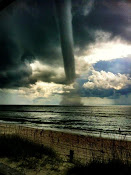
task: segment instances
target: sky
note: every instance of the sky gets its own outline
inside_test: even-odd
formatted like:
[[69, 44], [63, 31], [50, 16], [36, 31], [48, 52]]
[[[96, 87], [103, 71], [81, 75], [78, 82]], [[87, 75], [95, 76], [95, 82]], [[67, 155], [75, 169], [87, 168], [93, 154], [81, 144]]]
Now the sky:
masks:
[[43, 105], [57, 105], [61, 104], [68, 105], [131, 105], [131, 1], [127, 0], [72, 0], [71, 6], [74, 49], [76, 79], [71, 83], [67, 83], [66, 78], [61, 48], [60, 35], [54, 0], [43, 1], [39, 0], [20, 0], [13, 3], [4, 10], [0, 12], [0, 104], [20, 104]]

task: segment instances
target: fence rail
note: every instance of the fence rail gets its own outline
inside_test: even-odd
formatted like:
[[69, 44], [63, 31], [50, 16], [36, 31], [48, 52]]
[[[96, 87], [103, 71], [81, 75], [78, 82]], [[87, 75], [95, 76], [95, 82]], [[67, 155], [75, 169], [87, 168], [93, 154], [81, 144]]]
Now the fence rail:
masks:
[[82, 135], [67, 133], [54, 131], [25, 127], [17, 125], [5, 124], [0, 124], [0, 134], [14, 134], [18, 135], [23, 138], [25, 138], [52, 148], [65, 160], [69, 160], [71, 161], [74, 159], [81, 162], [86, 164], [87, 163], [93, 160], [97, 160], [106, 161], [113, 159], [120, 159], [124, 161], [128, 161], [131, 162], [131, 142], [126, 140], [104, 139], [106, 138], [98, 137], [86, 136]]

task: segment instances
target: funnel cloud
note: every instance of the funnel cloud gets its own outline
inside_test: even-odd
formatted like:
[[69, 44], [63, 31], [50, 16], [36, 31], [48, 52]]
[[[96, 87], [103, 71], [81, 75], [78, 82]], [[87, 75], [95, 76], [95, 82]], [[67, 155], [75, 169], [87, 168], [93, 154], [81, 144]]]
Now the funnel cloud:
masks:
[[[65, 71], [67, 82], [69, 84], [74, 82], [75, 80], [75, 64], [73, 46], [73, 41], [72, 22], [71, 5], [71, 1], [69, 0], [62, 0], [64, 1], [59, 0], [55, 0], [57, 17], [58, 21], [59, 28], [60, 34], [61, 46], [63, 58]], [[77, 88], [75, 87], [68, 95], [67, 93], [63, 94], [62, 101], [61, 99], [60, 105], [74, 105], [78, 106], [83, 104], [81, 104], [81, 99], [78, 93], [79, 89], [77, 86]]]
[[71, 1], [69, 0], [62, 0], [64, 1], [59, 0], [55, 0], [56, 10], [57, 15], [58, 23], [60, 34], [61, 46], [63, 58], [65, 71], [66, 76], [67, 80], [67, 83], [72, 83], [74, 81], [75, 77], [75, 66], [74, 57], [73, 44], [73, 40], [72, 23], [71, 6]]

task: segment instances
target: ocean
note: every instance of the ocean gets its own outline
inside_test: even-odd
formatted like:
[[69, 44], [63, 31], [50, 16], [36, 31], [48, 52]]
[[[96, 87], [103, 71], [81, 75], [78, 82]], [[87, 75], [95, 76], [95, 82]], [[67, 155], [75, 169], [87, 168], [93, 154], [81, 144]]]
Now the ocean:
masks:
[[123, 106], [119, 105], [109, 106], [79, 106], [81, 107], [75, 106], [45, 106], [23, 105], [0, 105], [0, 122], [3, 123], [17, 124], [29, 127], [45, 129], [50, 130], [62, 131], [66, 132], [77, 133], [85, 135], [91, 135], [101, 137], [105, 137], [119, 139], [124, 139], [131, 140], [131, 106]]

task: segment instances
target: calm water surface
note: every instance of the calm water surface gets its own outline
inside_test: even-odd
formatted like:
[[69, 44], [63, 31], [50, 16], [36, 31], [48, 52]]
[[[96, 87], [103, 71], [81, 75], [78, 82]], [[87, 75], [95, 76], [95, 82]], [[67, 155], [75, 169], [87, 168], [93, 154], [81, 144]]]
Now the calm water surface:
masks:
[[47, 129], [64, 131], [77, 133], [89, 135], [94, 135], [98, 136], [114, 138], [127, 139], [131, 140], [131, 106], [86, 106], [76, 107], [54, 106], [27, 106], [21, 105], [17, 106], [15, 105], [7, 106], [9, 105], [1, 105], [0, 108], [0, 122], [18, 124], [30, 127]]

